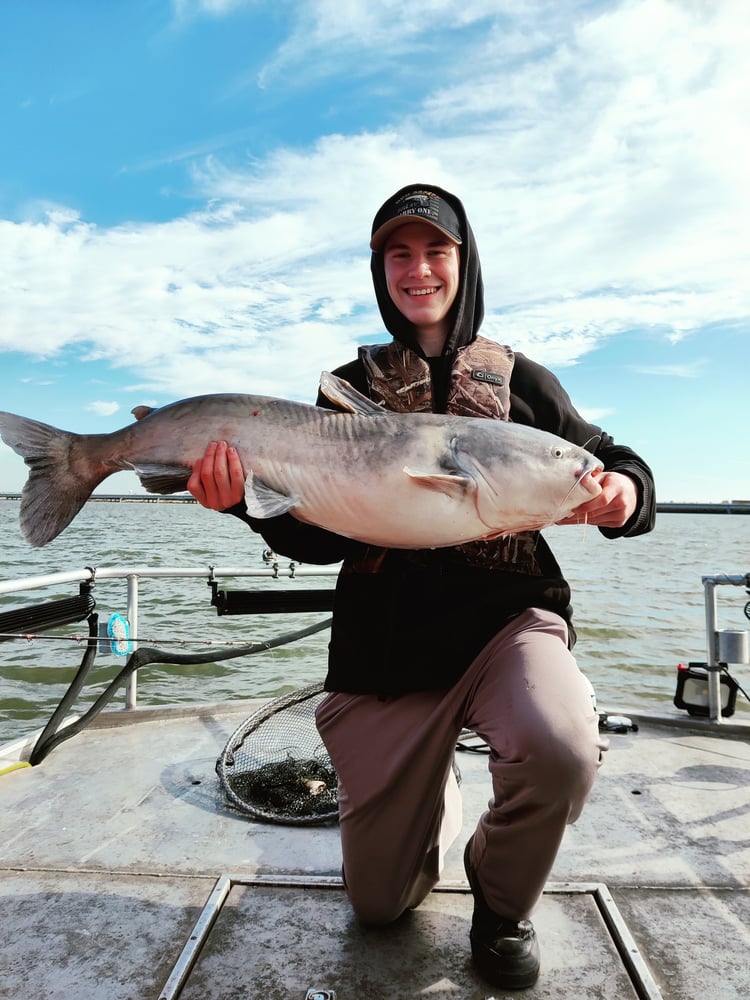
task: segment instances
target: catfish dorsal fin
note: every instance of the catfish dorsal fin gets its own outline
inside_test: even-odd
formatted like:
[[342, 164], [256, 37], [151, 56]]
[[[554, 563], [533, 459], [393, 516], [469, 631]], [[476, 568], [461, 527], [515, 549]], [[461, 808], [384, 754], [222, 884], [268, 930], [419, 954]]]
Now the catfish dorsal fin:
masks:
[[137, 405], [129, 412], [135, 416], [136, 420], [140, 420], [147, 416], [155, 411], [155, 408], [147, 405]]
[[383, 416], [386, 411], [377, 404], [354, 388], [349, 382], [331, 373], [323, 371], [321, 375], [320, 382], [320, 390], [327, 399], [346, 412], [354, 414], [360, 414], [374, 416]]

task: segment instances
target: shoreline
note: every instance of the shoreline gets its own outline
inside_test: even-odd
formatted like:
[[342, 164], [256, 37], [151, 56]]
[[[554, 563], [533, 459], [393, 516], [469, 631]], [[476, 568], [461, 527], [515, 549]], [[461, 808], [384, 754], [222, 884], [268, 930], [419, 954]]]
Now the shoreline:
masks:
[[[750, 514], [750, 500], [733, 500], [718, 502], [689, 502], [671, 501], [656, 504], [657, 513]], [[155, 495], [145, 494], [92, 494], [86, 502], [137, 503], [170, 503], [193, 504], [197, 502], [194, 498], [187, 494]], [[21, 492], [0, 492], [0, 501], [21, 501]]]

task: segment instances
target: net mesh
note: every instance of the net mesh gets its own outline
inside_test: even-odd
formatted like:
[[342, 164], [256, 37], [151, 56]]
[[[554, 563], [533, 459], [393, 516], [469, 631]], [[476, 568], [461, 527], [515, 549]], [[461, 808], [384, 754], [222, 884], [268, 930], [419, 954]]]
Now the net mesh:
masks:
[[233, 807], [255, 818], [282, 824], [299, 825], [336, 821], [338, 813], [337, 776], [315, 726], [315, 710], [326, 695], [321, 685], [310, 685], [273, 700], [251, 716], [233, 733], [217, 761], [216, 770], [227, 798]]

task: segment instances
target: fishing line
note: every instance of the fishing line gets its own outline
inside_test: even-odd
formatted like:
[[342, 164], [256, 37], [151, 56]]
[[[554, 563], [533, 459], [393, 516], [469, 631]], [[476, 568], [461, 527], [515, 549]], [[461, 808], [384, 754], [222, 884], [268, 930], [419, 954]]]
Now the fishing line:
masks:
[[[247, 646], [247, 640], [240, 641], [217, 639], [180, 638], [170, 635], [159, 637], [138, 637], [128, 636], [128, 642], [135, 644], [140, 643], [147, 644], [174, 643], [181, 646], [194, 645], [225, 647], [229, 648]], [[67, 635], [56, 635], [33, 633], [0, 633], [0, 640], [11, 639], [21, 639], [30, 643], [37, 640], [43, 640], [63, 642], [71, 642], [79, 644], [89, 641], [89, 637], [83, 634]], [[106, 638], [100, 637], [103, 642], [109, 642]]]

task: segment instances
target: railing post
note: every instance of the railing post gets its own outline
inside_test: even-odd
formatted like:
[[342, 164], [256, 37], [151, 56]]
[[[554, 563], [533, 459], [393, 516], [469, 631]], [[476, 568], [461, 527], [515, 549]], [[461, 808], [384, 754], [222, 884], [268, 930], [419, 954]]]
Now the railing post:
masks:
[[[138, 616], [139, 611], [138, 606], [139, 591], [138, 586], [138, 575], [127, 575], [127, 616], [130, 628], [130, 634], [136, 637], [132, 644], [132, 653], [137, 647], [137, 638], [139, 633]], [[137, 669], [129, 677], [126, 684], [125, 705], [126, 710], [135, 709], [137, 705]]]
[[705, 616], [707, 651], [708, 686], [709, 706], [709, 719], [718, 724], [722, 723], [721, 706], [721, 678], [718, 663], [716, 634], [717, 624], [716, 593], [715, 594], [716, 581], [714, 577], [703, 577], [704, 589]]

